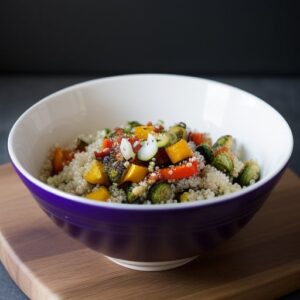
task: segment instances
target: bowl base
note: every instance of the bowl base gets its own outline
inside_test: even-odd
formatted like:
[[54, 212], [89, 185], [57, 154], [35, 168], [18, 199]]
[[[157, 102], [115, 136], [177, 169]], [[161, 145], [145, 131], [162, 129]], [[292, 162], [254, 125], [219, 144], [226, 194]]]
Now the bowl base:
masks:
[[197, 258], [199, 256], [195, 256], [187, 258], [176, 260], [169, 261], [153, 262], [145, 262], [131, 261], [114, 258], [107, 256], [106, 257], [115, 263], [127, 268], [140, 271], [162, 271], [176, 268], [181, 266]]

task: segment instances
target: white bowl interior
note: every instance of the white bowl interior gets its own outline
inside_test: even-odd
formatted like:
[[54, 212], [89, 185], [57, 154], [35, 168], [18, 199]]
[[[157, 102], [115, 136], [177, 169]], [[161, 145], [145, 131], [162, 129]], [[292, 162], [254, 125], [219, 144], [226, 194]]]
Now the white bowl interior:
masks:
[[213, 140], [222, 135], [227, 134], [233, 135], [236, 140], [236, 146], [244, 159], [256, 159], [262, 168], [262, 178], [276, 173], [287, 161], [290, 156], [293, 144], [292, 134], [289, 127], [280, 114], [267, 104], [256, 97], [233, 87], [208, 80], [189, 77], [168, 75], [129, 75], [91, 81], [65, 89], [47, 97], [25, 112], [16, 123], [11, 132], [9, 139], [9, 151], [13, 161], [37, 178], [50, 147], [55, 144], [68, 145], [78, 134], [94, 133], [99, 129], [107, 127], [115, 127], [124, 123], [128, 120], [137, 120], [141, 122], [163, 120], [169, 125], [179, 121], [186, 122], [191, 128], [210, 133]]

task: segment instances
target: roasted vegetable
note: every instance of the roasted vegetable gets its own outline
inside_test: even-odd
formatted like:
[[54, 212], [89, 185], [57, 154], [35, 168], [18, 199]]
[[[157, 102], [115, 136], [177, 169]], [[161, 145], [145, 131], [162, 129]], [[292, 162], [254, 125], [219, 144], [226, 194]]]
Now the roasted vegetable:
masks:
[[242, 186], [248, 186], [253, 183], [260, 179], [260, 168], [258, 164], [254, 161], [247, 161], [245, 164], [244, 168], [241, 172], [237, 179], [237, 182]]
[[156, 139], [158, 148], [162, 148], [168, 146], [170, 143], [170, 139], [168, 134], [166, 133], [161, 133], [157, 135]]
[[233, 161], [230, 154], [231, 153], [225, 152], [221, 153], [220, 153], [214, 157], [212, 161], [212, 165], [217, 169], [228, 175], [231, 175], [233, 171], [234, 167]]
[[212, 162], [213, 158], [213, 152], [211, 148], [208, 144], [201, 144], [194, 150], [198, 152], [204, 157], [205, 161], [206, 164], [210, 164]]
[[105, 157], [109, 155], [111, 151], [110, 148], [105, 148], [100, 152], [94, 152], [95, 158], [98, 160], [103, 160], [104, 158]]
[[120, 146], [120, 150], [122, 154], [123, 157], [127, 160], [128, 160], [135, 157], [135, 154], [133, 150], [132, 145], [127, 138], [122, 138]]
[[142, 125], [138, 122], [136, 121], [130, 121], [130, 123], [129, 121], [124, 129], [125, 132], [127, 133], [131, 133], [134, 128]]
[[65, 165], [66, 165], [73, 159], [74, 155], [74, 151], [70, 150], [66, 150], [59, 147], [56, 147], [54, 151], [54, 155], [52, 161], [53, 174], [57, 174], [62, 171]]
[[130, 185], [128, 185], [125, 189], [126, 194], [127, 202], [130, 203], [138, 202], [139, 198], [139, 196], [134, 194], [133, 191], [133, 187], [130, 183]]
[[150, 125], [152, 126], [140, 126], [134, 127], [134, 135], [138, 138], [142, 140], [146, 140], [148, 138], [148, 134], [152, 133], [154, 130], [154, 126]]
[[130, 126], [132, 128], [139, 126], [141, 126], [141, 124], [137, 121], [130, 121], [129, 123], [128, 121], [128, 126]]
[[179, 199], [180, 202], [188, 202], [189, 200], [189, 192], [182, 192], [184, 193], [180, 194]]
[[165, 149], [163, 148], [159, 148], [157, 154], [155, 156], [155, 161], [157, 166], [161, 167], [165, 167], [171, 164], [171, 162], [168, 155], [167, 154]]
[[170, 184], [169, 184], [165, 182], [158, 182], [152, 186], [148, 194], [148, 197], [151, 202], [155, 204], [159, 203], [164, 202], [173, 198], [173, 192]]
[[176, 143], [166, 148], [166, 151], [172, 163], [176, 163], [180, 161], [189, 157], [193, 156], [193, 152], [186, 141], [187, 140], [181, 139]]
[[109, 148], [111, 148], [113, 146], [113, 142], [112, 140], [108, 138], [104, 138], [102, 144], [102, 149]]
[[170, 131], [166, 132], [167, 137], [168, 135], [169, 142], [167, 146], [169, 146], [175, 144], [177, 141], [178, 143], [178, 140], [177, 135], [173, 132], [168, 132]]
[[192, 163], [190, 162], [184, 165], [174, 166], [176, 167], [164, 168], [159, 170], [159, 174], [161, 179], [166, 180], [174, 179], [176, 180], [190, 177], [196, 175], [198, 171], [198, 162], [196, 161]]
[[220, 146], [216, 148], [212, 148], [213, 152], [213, 154], [215, 157], [220, 154], [223, 153], [231, 153], [231, 150], [228, 148], [224, 146]]
[[128, 168], [123, 179], [122, 178], [122, 182], [132, 182], [137, 183], [143, 180], [147, 174], [148, 172], [148, 168], [146, 167], [134, 164], [131, 164]]
[[84, 174], [84, 179], [88, 182], [92, 184], [97, 184], [108, 185], [109, 183], [109, 181], [107, 175], [105, 171], [104, 165], [100, 161], [94, 160], [91, 165], [90, 169]]
[[197, 146], [204, 142], [204, 134], [202, 133], [197, 132], [193, 132], [191, 133], [190, 134], [190, 138], [195, 144]]
[[182, 122], [179, 122], [178, 125], [179, 126], [185, 129], [186, 129], [187, 125], [186, 127], [186, 123]]
[[151, 134], [149, 134], [147, 139], [144, 143], [140, 149], [137, 154], [138, 159], [142, 161], [148, 161], [152, 159], [156, 154], [158, 150], [158, 147], [157, 142], [153, 135]]
[[81, 152], [85, 151], [87, 146], [88, 146], [88, 143], [87, 143], [81, 139], [79, 138], [78, 137], [77, 142], [76, 148], [75, 150], [79, 152]]
[[177, 140], [184, 139], [186, 140], [187, 138], [187, 132], [185, 128], [181, 126], [177, 125], [173, 125], [175, 126], [170, 127], [168, 131], [169, 132], [173, 133], [177, 136]]
[[109, 199], [110, 198], [110, 194], [107, 188], [103, 186], [100, 186], [98, 189], [86, 195], [86, 198], [94, 200], [103, 201], [105, 201]]
[[221, 146], [221, 147], [224, 146], [228, 148], [229, 149], [231, 149], [233, 145], [233, 137], [230, 135], [226, 135], [222, 136], [214, 143], [213, 148], [217, 148]]
[[120, 183], [122, 177], [126, 169], [123, 162], [121, 161], [115, 161], [107, 166], [106, 167], [106, 171], [109, 178], [111, 182], [116, 183]]

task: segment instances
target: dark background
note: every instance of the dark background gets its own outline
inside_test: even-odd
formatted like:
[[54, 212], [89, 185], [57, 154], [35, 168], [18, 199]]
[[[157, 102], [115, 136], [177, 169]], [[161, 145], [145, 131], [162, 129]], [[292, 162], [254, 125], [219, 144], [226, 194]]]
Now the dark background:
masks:
[[[175, 73], [206, 77], [234, 85], [261, 97], [281, 113], [291, 126], [296, 144], [289, 166], [300, 175], [300, 99], [300, 1], [284, 0], [239, 0], [188, 0], [184, 1], [174, 0], [96, 0], [41, 0], [1, 0], [0, 5], [0, 164], [9, 161], [6, 145], [7, 138], [10, 128], [20, 114], [34, 103], [50, 93], [72, 84], [90, 79], [111, 75], [131, 73]], [[0, 263], [0, 300], [15, 299], [26, 299], [23, 293], [16, 287]], [[300, 291], [283, 298], [286, 299], [300, 299]]]
[[82, 0], [48, 0], [38, 1], [2, 0], [0, 6], [0, 72], [5, 73], [25, 72], [52, 73], [73, 73], [108, 74], [140, 72], [164, 72], [192, 74], [252, 74], [283, 75], [300, 74], [300, 49], [299, 28], [300, 24], [299, 1], [285, 0], [249, 0], [245, 1], [235, 0], [212, 0], [208, 1], [194, 0], [181, 1], [177, 0], [109, 0], [104, 1]]

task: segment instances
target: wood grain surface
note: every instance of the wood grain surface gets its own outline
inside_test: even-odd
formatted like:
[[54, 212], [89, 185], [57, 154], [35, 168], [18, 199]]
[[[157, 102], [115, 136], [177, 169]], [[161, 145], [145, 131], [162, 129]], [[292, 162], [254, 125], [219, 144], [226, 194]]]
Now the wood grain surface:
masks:
[[157, 272], [140, 272], [127, 269], [113, 263], [100, 254], [88, 249], [69, 237], [54, 225], [41, 210], [18, 178], [10, 165], [2, 165], [0, 170], [0, 258], [5, 267], [18, 286], [32, 299], [200, 299], [272, 299], [300, 288], [300, 180], [295, 174], [288, 170], [266, 203], [250, 223], [233, 238], [214, 250], [200, 257], [191, 263], [171, 271]]

